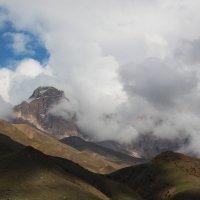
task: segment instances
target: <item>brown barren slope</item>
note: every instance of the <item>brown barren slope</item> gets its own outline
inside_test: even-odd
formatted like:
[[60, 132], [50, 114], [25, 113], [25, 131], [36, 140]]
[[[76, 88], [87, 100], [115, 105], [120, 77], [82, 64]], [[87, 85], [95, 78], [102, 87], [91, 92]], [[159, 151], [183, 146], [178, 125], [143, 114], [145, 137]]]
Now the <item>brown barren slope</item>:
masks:
[[101, 173], [108, 173], [121, 168], [127, 166], [127, 164], [124, 164], [111, 162], [104, 157], [94, 153], [81, 152], [71, 147], [60, 142], [56, 139], [50, 136], [39, 130], [29, 126], [30, 125], [18, 124], [11, 124], [5, 121], [1, 120], [0, 121], [0, 133], [1, 133], [8, 136], [15, 141], [16, 141], [26, 146], [31, 146], [35, 148], [48, 155], [64, 158], [71, 160], [76, 163], [77, 163], [91, 171]]

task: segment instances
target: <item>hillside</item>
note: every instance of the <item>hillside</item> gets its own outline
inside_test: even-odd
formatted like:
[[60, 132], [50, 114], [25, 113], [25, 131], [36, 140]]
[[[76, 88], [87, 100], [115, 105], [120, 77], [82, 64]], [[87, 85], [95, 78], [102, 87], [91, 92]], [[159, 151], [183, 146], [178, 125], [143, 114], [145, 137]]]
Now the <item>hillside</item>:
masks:
[[112, 150], [112, 149], [99, 145], [94, 142], [86, 141], [83, 139], [79, 137], [74, 136], [68, 137], [67, 137], [60, 140], [61, 142], [70, 146], [82, 152], [93, 152], [101, 155], [104, 156], [113, 162], [124, 163], [122, 162], [132, 164], [144, 162], [144, 160], [139, 158], [137, 158], [130, 156], [127, 154]]
[[125, 168], [111, 174], [108, 176], [111, 178], [127, 185], [140, 194], [144, 199], [151, 200], [161, 200], [159, 199], [168, 200], [200, 200], [200, 160], [192, 157], [186, 156], [182, 154], [170, 152], [164, 152], [153, 159], [151, 162], [144, 164], [136, 166]]
[[[134, 192], [123, 185], [112, 181], [101, 175], [95, 174], [86, 170], [78, 165], [68, 160], [54, 157], [48, 156], [37, 150], [31, 147], [24, 147], [16, 142], [5, 136], [4, 137], [5, 146], [9, 149], [13, 149], [13, 152], [0, 157], [0, 199], [3, 200], [13, 199], [18, 200], [24, 200], [26, 199], [33, 200], [37, 199], [42, 200], [69, 199], [78, 200], [82, 199], [93, 200], [106, 200], [110, 199], [117, 200], [141, 200]], [[1, 155], [3, 154], [0, 149]]]
[[15, 153], [0, 160], [1, 177], [0, 184], [0, 199], [8, 199], [13, 197], [17, 200], [30, 199], [57, 199], [89, 199], [93, 200], [102, 199], [108, 199], [108, 198], [91, 186], [84, 182], [78, 179], [71, 176], [58, 167], [50, 160], [44, 155], [28, 147], [23, 150], [19, 152]]
[[[167, 152], [162, 153], [147, 163], [124, 168], [110, 174], [106, 175], [97, 174], [93, 172], [101, 172], [102, 166], [106, 166], [108, 171], [113, 169], [114, 164], [97, 154], [78, 150], [62, 143], [49, 135], [27, 125], [13, 125], [5, 121], [0, 121], [0, 192], [0, 199], [6, 200], [13, 197], [17, 200], [30, 199], [59, 199], [91, 199], [134, 200], [196, 200], [200, 200], [200, 160], [179, 153]], [[101, 150], [94, 146], [89, 145], [89, 152], [95, 147], [96, 152]], [[83, 145], [83, 148], [88, 147]], [[88, 171], [87, 169], [94, 171]]]
[[24, 148], [24, 146], [16, 142], [15, 142], [12, 140], [7, 136], [0, 134], [0, 157], [1, 157], [11, 154]]
[[106, 173], [108, 173], [126, 166], [129, 164], [125, 163], [121, 163], [113, 162], [109, 160], [104, 156], [90, 152], [81, 152], [71, 147], [60, 142], [56, 139], [39, 130], [24, 124], [15, 124], [13, 125], [5, 121], [1, 120], [0, 121], [0, 133], [1, 133], [13, 139], [13, 140], [26, 146], [31, 146], [37, 149], [46, 154], [71, 160], [76, 163], [77, 163], [93, 172]]

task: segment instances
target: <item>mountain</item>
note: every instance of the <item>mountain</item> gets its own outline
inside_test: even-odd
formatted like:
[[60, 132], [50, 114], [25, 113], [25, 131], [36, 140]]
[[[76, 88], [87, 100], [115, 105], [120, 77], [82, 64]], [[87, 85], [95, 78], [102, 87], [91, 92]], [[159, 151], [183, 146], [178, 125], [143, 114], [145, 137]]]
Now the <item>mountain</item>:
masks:
[[134, 164], [138, 164], [144, 162], [144, 159], [138, 158], [136, 158], [132, 156], [127, 155], [127, 154], [112, 150], [112, 149], [104, 147], [99, 145], [94, 142], [85, 141], [85, 140], [79, 137], [73, 136], [69, 137], [67, 137], [60, 140], [61, 142], [70, 146], [82, 152], [86, 152], [95, 153], [104, 156], [114, 162], [123, 163], [128, 163], [133, 165]]
[[[85, 138], [89, 138], [87, 134], [82, 132], [76, 123], [76, 113], [70, 115], [69, 119], [65, 119], [57, 113], [52, 114], [52, 109], [59, 105], [59, 103], [64, 102], [66, 107], [71, 101], [65, 96], [64, 92], [53, 87], [39, 87], [35, 89], [29, 99], [14, 107], [14, 118], [12, 122], [16, 124], [26, 124], [30, 125], [55, 137], [59, 139], [65, 138], [69, 136], [76, 136]], [[125, 144], [123, 143], [110, 140], [108, 141], [100, 141], [102, 142], [90, 141], [100, 146], [90, 149], [90, 152], [96, 148], [100, 149], [93, 152], [97, 153], [101, 152], [101, 155], [105, 156], [106, 151], [109, 156], [117, 153], [109, 153], [108, 148], [111, 151], [119, 152], [117, 156], [120, 156], [121, 161], [127, 162], [130, 157], [147, 159], [151, 159], [155, 156], [162, 152], [167, 151], [177, 151], [181, 148], [189, 143], [189, 138], [180, 138], [172, 139], [160, 138], [156, 136], [151, 133], [140, 133], [138, 137], [134, 141], [129, 144]], [[76, 146], [76, 140], [74, 144], [68, 144], [76, 148], [81, 148]], [[100, 147], [108, 149], [102, 153]], [[79, 142], [83, 142], [80, 138]], [[126, 153], [126, 158], [121, 154], [125, 155]], [[112, 156], [112, 158], [116, 158], [116, 156]]]
[[96, 142], [98, 145], [103, 147], [108, 148], [114, 151], [115, 151], [128, 155], [138, 158], [142, 158], [146, 156], [145, 155], [141, 153], [143, 152], [138, 151], [132, 147], [132, 142], [131, 144], [121, 143], [116, 141], [110, 140], [106, 140], [104, 141], [100, 141]]
[[69, 100], [65, 97], [64, 92], [57, 89], [53, 87], [38, 87], [33, 93], [28, 100], [29, 101], [24, 101], [20, 104], [14, 107], [14, 111], [15, 115], [13, 122], [14, 123], [26, 123], [34, 126], [41, 130], [45, 131], [54, 136], [58, 138], [62, 138], [68, 136], [74, 135], [78, 135], [80, 133], [78, 133], [74, 119], [74, 116], [71, 117], [71, 119], [67, 120], [60, 116], [56, 116], [50, 113], [50, 111], [54, 105], [56, 105], [63, 101], [69, 102]]
[[143, 156], [143, 157], [147, 159], [151, 159], [161, 153], [167, 151], [177, 151], [185, 146], [189, 143], [189, 139], [186, 135], [186, 137], [179, 137], [171, 139], [163, 138], [156, 136], [151, 133], [146, 133], [148, 134], [140, 134], [136, 140], [134, 141], [132, 145], [128, 146], [128, 148], [131, 152], [131, 150], [135, 151], [135, 150], [140, 152]]
[[[2, 150], [0, 146], [0, 170], [0, 199], [5, 200], [11, 199], [20, 200], [24, 200], [26, 199], [33, 200], [37, 199], [42, 200], [68, 199], [77, 200], [83, 199], [92, 200], [141, 200], [141, 198], [133, 191], [126, 186], [120, 183], [118, 183], [109, 179], [104, 176], [90, 172], [69, 160], [46, 155], [30, 146], [26, 147], [12, 140], [8, 136], [3, 136], [4, 138], [5, 146], [9, 149], [14, 148], [12, 153], [2, 155]], [[20, 147], [15, 149], [16, 146]]]
[[128, 144], [121, 143], [114, 141], [103, 141], [96, 143], [99, 145], [108, 148], [112, 149], [112, 150], [120, 152], [134, 157], [140, 157], [149, 160], [161, 153], [167, 151], [177, 151], [184, 146], [186, 146], [189, 142], [189, 138], [187, 137], [182, 137], [174, 139], [171, 139], [161, 138], [152, 134], [153, 133], [148, 133], [146, 134], [139, 134], [139, 135], [132, 143]]
[[164, 152], [157, 156], [149, 162], [144, 164], [126, 168], [120, 170], [113, 173], [108, 176], [116, 181], [126, 184], [139, 194], [145, 199], [150, 200], [200, 200], [200, 159], [193, 158], [179, 153], [168, 152]]
[[103, 173], [108, 173], [113, 171], [131, 165], [127, 162], [122, 162], [116, 161], [109, 159], [105, 154], [105, 156], [92, 152], [82, 152], [73, 148], [72, 147], [62, 143], [55, 138], [38, 129], [37, 129], [25, 124], [12, 124], [2, 120], [0, 120], [0, 133], [11, 138], [13, 140], [25, 146], [31, 146], [36, 149], [50, 156], [59, 157], [71, 160], [74, 162], [79, 164], [89, 170], [95, 172]]
[[[22, 200], [28, 199], [33, 200], [38, 199], [43, 200], [66, 199], [77, 200], [81, 199], [94, 200], [158, 200], [200, 200], [200, 159], [193, 158], [179, 153], [165, 152], [157, 156], [149, 162], [144, 164], [134, 166], [122, 169], [108, 175], [102, 175], [90, 172], [79, 165], [69, 160], [62, 158], [47, 155], [29, 146], [26, 147], [18, 143], [7, 136], [0, 134], [0, 166], [0, 199], [5, 200], [9, 199]], [[9, 148], [9, 153], [4, 150]], [[4, 147], [2, 149], [2, 143]]]

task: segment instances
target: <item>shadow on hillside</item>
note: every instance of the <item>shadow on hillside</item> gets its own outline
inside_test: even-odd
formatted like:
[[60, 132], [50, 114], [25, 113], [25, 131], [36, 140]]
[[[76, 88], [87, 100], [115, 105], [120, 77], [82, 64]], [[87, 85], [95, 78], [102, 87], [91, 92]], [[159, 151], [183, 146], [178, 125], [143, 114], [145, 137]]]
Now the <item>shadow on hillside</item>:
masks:
[[[19, 143], [14, 141], [7, 136], [0, 134], [0, 175], [1, 179], [4, 183], [0, 185], [4, 185], [4, 189], [6, 189], [6, 184], [12, 186], [12, 185], [23, 184], [30, 181], [36, 177], [40, 173], [44, 171], [50, 171], [60, 177], [64, 179], [69, 179], [69, 174], [87, 183], [103, 193], [104, 194], [109, 197], [111, 197], [119, 193], [120, 195], [124, 194], [132, 196], [138, 196], [133, 191], [126, 186], [122, 184], [109, 179], [102, 175], [90, 172], [79, 165], [69, 160], [61, 158], [46, 155], [39, 151], [31, 147], [24, 146]], [[134, 197], [133, 199], [140, 199], [139, 197], [137, 198]], [[4, 190], [1, 188], [0, 192]]]

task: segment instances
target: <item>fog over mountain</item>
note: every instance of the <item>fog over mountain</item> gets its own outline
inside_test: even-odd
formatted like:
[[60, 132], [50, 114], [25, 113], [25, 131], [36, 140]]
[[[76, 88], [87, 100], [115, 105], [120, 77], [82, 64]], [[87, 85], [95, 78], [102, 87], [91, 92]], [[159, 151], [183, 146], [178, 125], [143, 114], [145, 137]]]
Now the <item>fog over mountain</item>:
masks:
[[[70, 106], [63, 102], [52, 109], [52, 113], [68, 117], [69, 112], [77, 112], [77, 122], [79, 127], [97, 140], [107, 140], [112, 139], [123, 142], [129, 142], [133, 140], [141, 133], [152, 133], [163, 138], [189, 137], [191, 142], [183, 151], [192, 151], [200, 155], [200, 95], [199, 91], [200, 75], [200, 29], [199, 25], [200, 15], [200, 2], [196, 0], [189, 1], [185, 0], [128, 0], [124, 1], [120, 0], [85, 0], [83, 4], [81, 0], [52, 1], [44, 0], [27, 1], [23, 0], [0, 0], [0, 27], [4, 27], [9, 20], [15, 30], [21, 30], [30, 32], [38, 37], [42, 45], [48, 50], [50, 57], [42, 63], [27, 56], [17, 61], [12, 59], [9, 65], [0, 67], [0, 95], [5, 104], [15, 105], [28, 98], [34, 89], [40, 86], [52, 86], [65, 91], [65, 94], [70, 101]], [[28, 39], [22, 35], [14, 37], [11, 47], [15, 53], [23, 53], [27, 46]], [[0, 117], [7, 117], [10, 112], [10, 106], [4, 107], [0, 109]]]
[[1, 104], [0, 109], [0, 118], [7, 119], [9, 119], [11, 117], [12, 111], [12, 105], [6, 102], [0, 97], [0, 106]]

